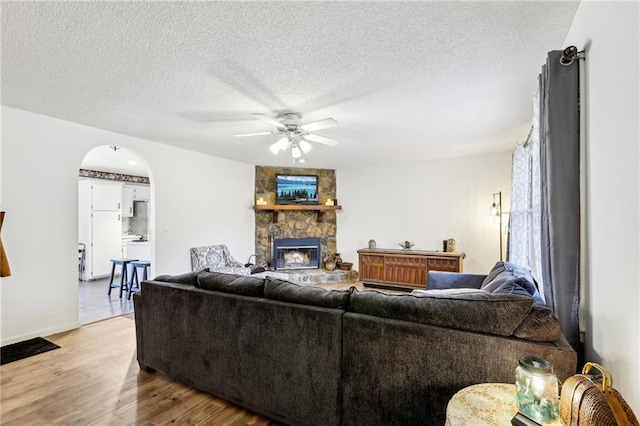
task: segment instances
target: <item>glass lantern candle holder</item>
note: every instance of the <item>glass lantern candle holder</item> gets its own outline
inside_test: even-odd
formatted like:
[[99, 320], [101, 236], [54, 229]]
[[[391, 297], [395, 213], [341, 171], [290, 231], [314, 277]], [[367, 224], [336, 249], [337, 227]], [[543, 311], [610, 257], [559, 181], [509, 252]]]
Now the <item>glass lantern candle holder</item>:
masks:
[[539, 423], [550, 422], [557, 419], [559, 410], [559, 382], [550, 362], [540, 358], [530, 356], [519, 359], [515, 374], [515, 381], [517, 392], [517, 405], [520, 412], [531, 419]]

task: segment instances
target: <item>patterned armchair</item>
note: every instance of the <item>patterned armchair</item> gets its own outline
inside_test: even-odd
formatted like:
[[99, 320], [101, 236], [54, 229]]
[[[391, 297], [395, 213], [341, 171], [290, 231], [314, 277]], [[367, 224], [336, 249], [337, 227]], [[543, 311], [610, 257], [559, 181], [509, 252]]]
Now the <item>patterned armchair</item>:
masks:
[[232, 257], [226, 245], [214, 245], [210, 246], [190, 248], [192, 271], [198, 271], [207, 268], [214, 272], [243, 275], [250, 275], [252, 270], [240, 263]]

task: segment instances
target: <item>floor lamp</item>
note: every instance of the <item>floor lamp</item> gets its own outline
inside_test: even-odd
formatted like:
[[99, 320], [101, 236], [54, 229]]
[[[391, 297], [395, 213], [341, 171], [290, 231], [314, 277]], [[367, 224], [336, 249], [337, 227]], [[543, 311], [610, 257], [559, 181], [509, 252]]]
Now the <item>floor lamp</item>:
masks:
[[496, 217], [498, 218], [499, 226], [499, 244], [500, 254], [499, 258], [501, 262], [503, 259], [503, 253], [502, 230], [502, 197], [501, 192], [496, 192], [498, 193], [493, 193], [493, 202], [490, 211], [490, 215], [495, 218]]

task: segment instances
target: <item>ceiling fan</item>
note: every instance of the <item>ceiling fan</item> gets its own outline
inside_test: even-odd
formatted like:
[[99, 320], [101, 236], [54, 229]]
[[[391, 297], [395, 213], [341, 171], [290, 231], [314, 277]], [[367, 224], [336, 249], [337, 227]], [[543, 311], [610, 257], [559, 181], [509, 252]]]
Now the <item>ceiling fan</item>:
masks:
[[282, 138], [268, 148], [276, 155], [281, 151], [290, 150], [294, 162], [304, 162], [303, 153], [305, 154], [310, 151], [311, 145], [307, 142], [314, 142], [334, 147], [338, 145], [338, 141], [322, 136], [310, 133], [310, 132], [337, 126], [339, 124], [334, 118], [327, 118], [305, 124], [301, 123], [302, 114], [295, 112], [285, 112], [278, 116], [279, 119], [272, 118], [264, 114], [256, 113], [251, 114], [255, 117], [275, 126], [276, 131], [241, 134], [236, 134], [235, 137], [242, 137], [266, 135], [272, 134], [277, 135], [282, 135]]

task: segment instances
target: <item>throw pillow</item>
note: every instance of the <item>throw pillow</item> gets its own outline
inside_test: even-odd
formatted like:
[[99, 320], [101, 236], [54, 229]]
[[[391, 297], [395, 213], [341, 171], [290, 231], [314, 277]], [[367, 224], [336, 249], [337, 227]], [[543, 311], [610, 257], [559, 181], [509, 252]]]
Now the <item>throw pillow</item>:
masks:
[[519, 294], [524, 294], [520, 288], [516, 288], [515, 285], [521, 287], [529, 296], [534, 298], [535, 302], [542, 305], [546, 305], [539, 293], [534, 279], [530, 271], [510, 262], [498, 261], [483, 281], [480, 288], [490, 291], [497, 291], [502, 293]]
[[498, 261], [494, 266], [487, 276], [484, 278], [483, 284], [484, 284], [492, 280], [499, 274], [505, 271], [509, 271], [514, 275], [525, 279], [532, 284], [537, 288], [537, 283], [534, 278], [530, 270], [513, 263], [505, 261]]
[[264, 293], [264, 279], [247, 276], [214, 272], [203, 272], [197, 276], [197, 286], [203, 289], [241, 295], [256, 297], [262, 297]]
[[303, 286], [284, 280], [267, 276], [264, 291], [266, 298], [288, 302], [330, 308], [346, 309], [349, 302], [350, 290], [332, 290], [319, 287], [309, 286]]
[[486, 276], [483, 281], [480, 287], [481, 288], [496, 278], [498, 274], [505, 272], [506, 270], [505, 262], [503, 261], [498, 261]]
[[201, 271], [196, 271], [178, 275], [160, 275], [154, 278], [153, 281], [157, 281], [173, 283], [190, 285], [197, 286], [197, 277], [199, 273], [204, 272], [209, 272], [209, 268], [206, 268]]
[[527, 282], [522, 278], [514, 277], [507, 273], [502, 273], [480, 289], [491, 293], [500, 294], [517, 294], [529, 297], [533, 297], [525, 287]]

